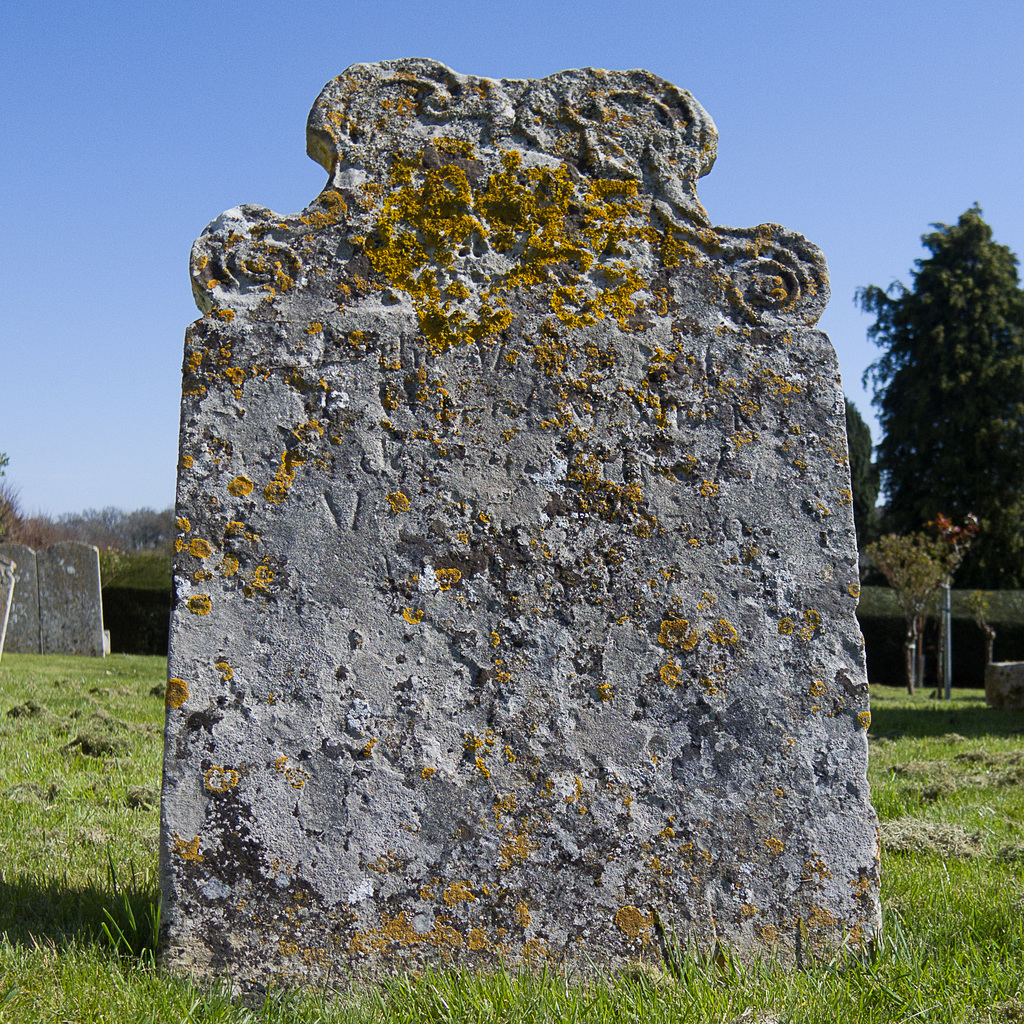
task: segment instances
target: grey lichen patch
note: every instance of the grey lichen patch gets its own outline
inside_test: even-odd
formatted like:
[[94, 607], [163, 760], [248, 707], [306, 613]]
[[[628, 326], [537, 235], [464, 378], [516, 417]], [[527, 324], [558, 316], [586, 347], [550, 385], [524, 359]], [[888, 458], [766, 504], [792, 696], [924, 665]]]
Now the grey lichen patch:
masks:
[[833, 349], [814, 325], [828, 296], [826, 265], [817, 248], [775, 224], [744, 230], [713, 227], [697, 200], [696, 181], [714, 162], [715, 128], [695, 99], [645, 72], [570, 71], [536, 82], [463, 77], [432, 61], [356, 65], [325, 88], [309, 117], [309, 151], [330, 173], [324, 192], [296, 217], [245, 205], [220, 216], [194, 245], [193, 285], [203, 316], [186, 335], [162, 841], [168, 965], [240, 980], [377, 974], [427, 963], [617, 965], [656, 957], [666, 934], [789, 958], [870, 942], [879, 924], [877, 828], [866, 783], [868, 705], [862, 646], [854, 614], [859, 589], [841, 392]]

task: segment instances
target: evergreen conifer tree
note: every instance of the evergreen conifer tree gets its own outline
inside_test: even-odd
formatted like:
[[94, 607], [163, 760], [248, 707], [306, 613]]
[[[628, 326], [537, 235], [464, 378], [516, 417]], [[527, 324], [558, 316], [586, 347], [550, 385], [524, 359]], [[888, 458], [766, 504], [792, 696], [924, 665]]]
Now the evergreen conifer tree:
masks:
[[869, 428], [854, 404], [846, 398], [846, 426], [850, 463], [851, 487], [858, 547], [862, 550], [878, 537], [878, 516], [875, 508], [880, 487], [880, 476], [878, 467], [872, 458], [873, 445]]
[[1010, 588], [1024, 586], [1024, 294], [1019, 286], [1016, 258], [1007, 247], [992, 241], [992, 231], [976, 204], [953, 225], [939, 224], [921, 239], [930, 256], [917, 261], [910, 289], [896, 281], [887, 291], [872, 285], [857, 291], [858, 304], [877, 318], [868, 334], [884, 351], [864, 375], [875, 383], [874, 400], [884, 434], [877, 451], [886, 500], [887, 527], [909, 534], [942, 511], [958, 520], [974, 512], [982, 528], [957, 578], [960, 585]]

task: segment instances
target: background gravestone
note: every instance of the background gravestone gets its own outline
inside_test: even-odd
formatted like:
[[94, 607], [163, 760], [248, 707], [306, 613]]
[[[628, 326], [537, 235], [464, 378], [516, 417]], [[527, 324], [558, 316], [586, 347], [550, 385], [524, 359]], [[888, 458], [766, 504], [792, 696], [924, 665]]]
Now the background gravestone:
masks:
[[15, 573], [15, 587], [8, 622], [5, 649], [8, 653], [21, 654], [40, 654], [39, 597], [36, 564], [36, 552], [31, 548], [21, 544], [3, 543], [0, 547], [0, 556], [13, 561], [17, 567]]
[[870, 941], [879, 926], [877, 825], [866, 782], [868, 703], [861, 638], [854, 615], [859, 590], [842, 396], [834, 351], [814, 325], [829, 295], [821, 251], [783, 227], [713, 228], [694, 186], [715, 160], [716, 129], [692, 96], [645, 72], [568, 71], [534, 82], [466, 77], [426, 60], [355, 66], [325, 87], [308, 118], [308, 150], [329, 172], [327, 188], [298, 216], [246, 204], [209, 225], [192, 250], [193, 289], [204, 316], [186, 334], [162, 828], [165, 963], [258, 986], [269, 977], [372, 975], [423, 963], [612, 965], [657, 954], [665, 935], [791, 959]]
[[75, 542], [62, 542], [36, 553], [36, 564], [39, 592], [40, 645], [42, 654], [66, 654], [102, 657], [105, 653], [99, 559], [97, 547]]
[[0, 555], [0, 658], [3, 653], [10, 608], [13, 596], [15, 581], [15, 564], [11, 561]]

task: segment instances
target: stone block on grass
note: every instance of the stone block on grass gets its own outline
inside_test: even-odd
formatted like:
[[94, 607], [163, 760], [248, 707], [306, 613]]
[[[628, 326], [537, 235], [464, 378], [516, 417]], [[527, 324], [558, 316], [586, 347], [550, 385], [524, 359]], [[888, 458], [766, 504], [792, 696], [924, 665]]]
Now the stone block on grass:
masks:
[[987, 664], [985, 670], [985, 691], [986, 703], [989, 707], [1011, 710], [1024, 710], [1024, 662], [1000, 662]]

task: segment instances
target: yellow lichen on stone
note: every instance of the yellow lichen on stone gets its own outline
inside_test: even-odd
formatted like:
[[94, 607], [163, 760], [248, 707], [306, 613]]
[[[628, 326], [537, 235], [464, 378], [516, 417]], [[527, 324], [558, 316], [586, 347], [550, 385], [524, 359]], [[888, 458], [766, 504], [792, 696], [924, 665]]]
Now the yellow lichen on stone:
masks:
[[168, 680], [165, 693], [165, 707], [176, 709], [186, 702], [189, 696], [189, 689], [187, 683], [182, 679], [174, 677]]
[[522, 831], [504, 842], [499, 849], [498, 858], [499, 867], [504, 870], [508, 870], [515, 866], [523, 864], [529, 857], [532, 851], [538, 848], [538, 844], [532, 839], [528, 831]]
[[174, 852], [186, 861], [203, 862], [205, 857], [199, 852], [200, 843], [200, 839], [197, 834], [192, 840], [187, 841], [175, 834], [173, 838], [174, 846]]
[[736, 643], [738, 639], [738, 631], [728, 620], [721, 618], [716, 622], [714, 627], [708, 632], [708, 639], [716, 644], [725, 645], [731, 645]]
[[461, 902], [474, 902], [478, 899], [473, 893], [466, 881], [456, 881], [447, 886], [443, 893], [443, 899], [446, 904], [453, 906]]
[[622, 907], [615, 913], [614, 921], [618, 928], [628, 936], [634, 939], [639, 937], [641, 933], [650, 928], [654, 922], [652, 913], [645, 914], [633, 905], [627, 905]]
[[403, 492], [394, 492], [386, 495], [386, 499], [393, 513], [401, 513], [409, 511], [411, 504], [409, 499]]
[[462, 577], [461, 571], [455, 568], [443, 568], [435, 570], [435, 575], [439, 587], [442, 591], [446, 591], [461, 581]]
[[268, 565], [259, 564], [254, 571], [253, 580], [253, 586], [258, 589], [263, 590], [268, 590], [273, 581], [275, 576], [274, 572]]
[[670, 647], [680, 646], [687, 637], [689, 630], [689, 622], [685, 619], [666, 619], [661, 622], [658, 641], [662, 645]]
[[267, 501], [274, 503], [281, 503], [286, 499], [287, 492], [294, 482], [296, 474], [296, 467], [305, 463], [307, 459], [291, 451], [285, 451], [281, 457], [281, 465], [278, 469], [273, 480], [267, 486], [264, 491], [264, 496]]
[[[275, 761], [275, 767], [276, 771], [285, 776], [293, 788], [298, 789], [303, 788], [310, 777], [309, 773], [300, 768], [289, 768], [288, 763], [289, 759], [287, 755], [281, 755]], [[276, 700], [271, 700], [275, 695], [271, 694], [268, 698], [268, 703], [276, 703]]]
[[[320, 423], [315, 419], [298, 425], [291, 433], [300, 441], [314, 442], [323, 437], [324, 429]], [[304, 460], [295, 459], [296, 463]]]
[[410, 923], [406, 912], [403, 911], [393, 918], [384, 918], [381, 926], [364, 932], [357, 932], [349, 942], [348, 950], [351, 955], [363, 955], [388, 952], [392, 946], [407, 947], [426, 943], [437, 949], [457, 949], [463, 945], [463, 936], [455, 927], [439, 922], [428, 932], [417, 932]]
[[189, 552], [195, 557], [202, 559], [208, 558], [212, 553], [213, 550], [208, 541], [198, 538], [193, 538], [189, 544]]
[[245, 475], [238, 475], [228, 484], [227, 489], [232, 496], [238, 497], [242, 497], [246, 496], [252, 492], [254, 488], [254, 482]]
[[522, 900], [513, 908], [513, 917], [516, 923], [524, 929], [529, 926], [532, 918], [531, 914], [526, 903]]
[[315, 230], [319, 230], [337, 223], [348, 213], [348, 207], [340, 193], [332, 189], [323, 191], [317, 201], [325, 210], [315, 210], [311, 213], [300, 218], [301, 222], [311, 227]]
[[533, 938], [528, 940], [523, 944], [522, 956], [527, 963], [534, 962], [551, 955], [550, 945], [546, 940], [539, 938]]
[[[406, 292], [412, 300], [422, 332], [435, 356], [455, 345], [483, 341], [508, 328], [514, 318], [507, 299], [519, 289], [544, 290], [551, 311], [569, 328], [588, 326], [609, 315], [627, 330], [627, 319], [640, 309], [634, 294], [647, 287], [625, 258], [624, 241], [647, 237], [649, 230], [641, 221], [642, 206], [635, 181], [615, 179], [590, 180], [585, 187], [575, 182], [567, 167], [524, 167], [520, 152], [501, 151], [501, 167], [481, 182], [471, 179], [455, 157], [465, 158], [465, 142], [434, 138], [432, 146], [446, 158], [439, 166], [425, 166], [421, 154], [395, 158], [391, 172], [391, 188], [375, 224], [365, 239], [365, 250], [374, 269], [395, 289]], [[476, 238], [483, 239], [499, 254], [518, 253], [510, 266], [486, 276], [476, 308], [466, 302], [472, 297], [461, 278], [462, 262]], [[579, 284], [601, 259], [600, 272], [586, 277], [587, 290]], [[474, 261], [473, 276], [481, 274], [480, 261]]]
[[239, 565], [239, 560], [234, 555], [228, 554], [224, 554], [220, 562], [216, 567], [219, 573], [225, 578], [233, 575], [238, 571]]
[[681, 667], [673, 662], [669, 662], [658, 670], [661, 680], [673, 689], [682, 684]]
[[237, 786], [240, 777], [238, 772], [233, 769], [226, 769], [220, 766], [213, 766], [205, 772], [205, 788], [211, 792], [225, 792]]
[[211, 600], [209, 595], [202, 594], [190, 597], [187, 604], [188, 610], [197, 615], [203, 616], [208, 614], [211, 609]]

